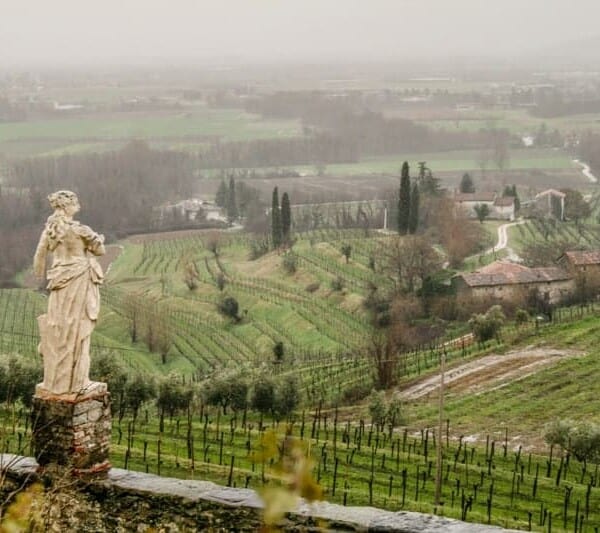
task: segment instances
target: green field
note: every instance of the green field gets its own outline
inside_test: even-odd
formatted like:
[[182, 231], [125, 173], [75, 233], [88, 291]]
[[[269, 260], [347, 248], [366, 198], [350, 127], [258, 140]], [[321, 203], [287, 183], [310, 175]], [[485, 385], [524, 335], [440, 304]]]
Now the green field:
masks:
[[186, 109], [170, 112], [156, 112], [154, 116], [150, 116], [146, 113], [122, 113], [110, 115], [87, 116], [30, 122], [0, 123], [0, 151], [11, 153], [15, 151], [21, 154], [29, 152], [38, 155], [54, 155], [66, 153], [101, 150], [132, 138], [147, 139], [169, 146], [183, 143], [189, 148], [193, 147], [192, 141], [201, 142], [209, 138], [219, 138], [225, 140], [243, 140], [278, 137], [283, 138], [301, 135], [301, 128], [298, 121], [286, 120], [262, 120], [260, 117], [238, 110], [195, 107], [190, 110]]
[[[426, 161], [429, 167], [435, 172], [453, 171], [457, 172], [472, 171], [481, 171], [478, 162], [479, 152], [472, 150], [423, 153], [408, 153], [395, 156], [365, 157], [359, 163], [326, 165], [325, 171], [327, 175], [339, 175], [376, 174], [398, 174], [403, 162], [407, 161], [415, 174], [419, 161]], [[547, 149], [512, 149], [510, 153], [510, 161], [507, 167], [509, 170], [524, 169], [545, 169], [558, 170], [576, 168], [569, 156], [563, 151]], [[299, 172], [314, 174], [316, 170], [314, 166], [301, 166], [296, 168]], [[489, 164], [488, 170], [494, 170], [493, 165]]]
[[548, 132], [552, 132], [556, 128], [562, 135], [576, 131], [596, 130], [600, 129], [600, 113], [591, 113], [551, 118], [542, 118], [533, 116], [526, 110], [483, 111], [478, 109], [471, 111], [447, 111], [447, 118], [441, 118], [425, 119], [418, 122], [436, 129], [444, 129], [448, 131], [477, 131], [491, 127], [505, 129], [516, 135], [535, 134], [541, 125], [545, 124]]

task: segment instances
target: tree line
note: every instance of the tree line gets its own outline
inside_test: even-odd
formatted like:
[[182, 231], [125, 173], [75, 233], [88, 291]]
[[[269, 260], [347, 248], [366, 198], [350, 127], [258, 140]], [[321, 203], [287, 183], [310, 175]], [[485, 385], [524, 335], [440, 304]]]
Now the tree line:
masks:
[[245, 110], [270, 118], [300, 119], [305, 126], [305, 133], [311, 133], [315, 128], [332, 133], [343, 143], [358, 150], [354, 157], [359, 158], [363, 155], [381, 155], [398, 153], [398, 151], [423, 150], [434, 151], [485, 147], [488, 142], [489, 132], [484, 131], [462, 132], [435, 130], [406, 119], [385, 117], [383, 113], [370, 110], [359, 98], [332, 99], [331, 95], [317, 91], [307, 92], [298, 92], [290, 91], [250, 98], [245, 103]]
[[130, 233], [147, 231], [156, 225], [157, 211], [153, 209], [167, 200], [187, 197], [193, 192], [194, 170], [193, 159], [181, 152], [152, 150], [144, 141], [132, 141], [121, 150], [109, 152], [24, 159], [13, 163], [8, 184], [0, 188], [0, 247], [3, 251], [0, 267], [0, 283], [8, 284], [15, 274], [29, 263], [44, 222], [51, 212], [47, 199], [48, 194], [59, 189], [70, 189], [78, 194], [82, 208], [81, 220], [106, 236], [108, 240], [122, 237]]

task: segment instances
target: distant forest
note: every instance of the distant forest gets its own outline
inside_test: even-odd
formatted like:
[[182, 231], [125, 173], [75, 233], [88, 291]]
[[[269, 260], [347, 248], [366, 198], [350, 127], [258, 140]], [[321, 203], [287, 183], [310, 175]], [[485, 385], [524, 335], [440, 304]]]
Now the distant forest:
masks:
[[3, 252], [0, 267], [0, 285], [9, 284], [14, 275], [29, 264], [38, 238], [46, 218], [52, 213], [46, 196], [57, 189], [70, 189], [78, 194], [82, 208], [82, 220], [109, 239], [125, 236], [129, 233], [146, 230], [152, 225], [153, 207], [168, 200], [190, 197], [193, 189], [193, 161], [186, 153], [151, 150], [145, 142], [132, 141], [120, 151], [80, 155], [27, 159], [19, 161], [14, 165], [12, 178], [8, 186], [0, 189], [0, 248]]
[[266, 118], [298, 118], [302, 120], [306, 131], [315, 128], [328, 133], [338, 139], [338, 143], [351, 147], [356, 158], [366, 155], [383, 155], [411, 151], [438, 151], [484, 147], [490, 138], [486, 131], [455, 131], [435, 130], [406, 119], [396, 118], [386, 118], [382, 113], [369, 110], [359, 99], [341, 96], [339, 100], [320, 92], [279, 92], [248, 100], [245, 107], [248, 112], [257, 113]]

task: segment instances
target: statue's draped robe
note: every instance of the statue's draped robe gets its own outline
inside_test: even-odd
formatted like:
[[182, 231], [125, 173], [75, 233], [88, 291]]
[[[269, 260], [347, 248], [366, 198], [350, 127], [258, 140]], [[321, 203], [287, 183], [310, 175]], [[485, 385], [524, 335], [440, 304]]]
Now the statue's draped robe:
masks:
[[44, 370], [43, 388], [55, 394], [62, 394], [81, 391], [90, 385], [89, 374], [90, 359], [89, 352], [91, 335], [98, 317], [100, 305], [99, 287], [103, 280], [103, 274], [99, 263], [87, 253], [97, 254], [97, 236], [90, 228], [74, 223], [68, 231], [73, 233], [66, 238], [81, 238], [85, 246], [85, 256], [76, 256], [55, 260], [52, 266], [47, 273], [49, 296], [47, 313], [38, 317], [38, 322], [41, 340], [39, 350], [43, 358]]

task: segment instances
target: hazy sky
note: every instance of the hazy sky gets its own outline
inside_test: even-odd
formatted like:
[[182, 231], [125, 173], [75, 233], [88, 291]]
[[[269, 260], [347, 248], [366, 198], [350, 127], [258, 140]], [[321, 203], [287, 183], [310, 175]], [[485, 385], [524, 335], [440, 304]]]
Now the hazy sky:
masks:
[[600, 0], [200, 0], [0, 0], [0, 65], [52, 65], [70, 63], [126, 63], [138, 60], [146, 62], [155, 60], [181, 62], [197, 59], [238, 59], [247, 61], [361, 59], [385, 60], [429, 56], [459, 55], [464, 56], [499, 55], [516, 58], [525, 50], [537, 50], [567, 41], [595, 36], [600, 15]]

